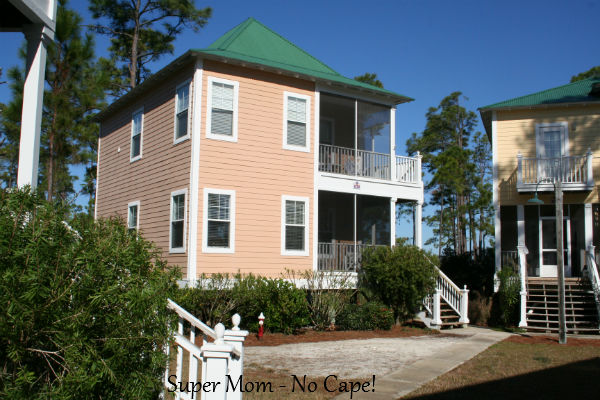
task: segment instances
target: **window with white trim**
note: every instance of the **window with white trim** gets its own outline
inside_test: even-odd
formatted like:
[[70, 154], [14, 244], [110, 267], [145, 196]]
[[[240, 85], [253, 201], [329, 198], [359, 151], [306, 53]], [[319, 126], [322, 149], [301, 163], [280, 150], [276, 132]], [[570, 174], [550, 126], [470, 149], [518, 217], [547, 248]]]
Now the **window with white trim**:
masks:
[[143, 121], [143, 109], [139, 109], [132, 114], [131, 146], [130, 157], [130, 161], [135, 161], [141, 158], [142, 154], [142, 143]]
[[309, 151], [309, 138], [310, 126], [309, 122], [310, 108], [310, 97], [303, 95], [286, 92], [284, 92], [284, 140], [283, 147], [290, 150]]
[[570, 155], [569, 154], [568, 143], [568, 124], [565, 122], [560, 122], [558, 123], [550, 123], [536, 124], [536, 134], [537, 156], [543, 158], [558, 158]]
[[230, 141], [237, 141], [237, 104], [239, 83], [234, 81], [211, 77], [208, 77], [208, 102], [207, 100], [208, 113], [206, 135], [209, 138]]
[[176, 191], [171, 193], [171, 205], [170, 228], [170, 237], [169, 248], [171, 253], [181, 253], [185, 251], [185, 230], [186, 208], [186, 199], [187, 189]]
[[234, 253], [235, 229], [235, 191], [216, 189], [204, 189], [204, 214], [203, 245], [203, 251], [207, 252], [226, 253]]
[[304, 197], [282, 196], [282, 255], [308, 255], [308, 223], [307, 212], [309, 203], [308, 198]]
[[141, 202], [137, 201], [128, 204], [128, 216], [127, 221], [128, 229], [133, 230], [137, 230], [139, 226], [139, 215], [140, 203]]
[[190, 82], [188, 81], [178, 86], [176, 90], [175, 109], [175, 134], [174, 138], [175, 144], [188, 138], [189, 138], [188, 127], [189, 129], [189, 104]]

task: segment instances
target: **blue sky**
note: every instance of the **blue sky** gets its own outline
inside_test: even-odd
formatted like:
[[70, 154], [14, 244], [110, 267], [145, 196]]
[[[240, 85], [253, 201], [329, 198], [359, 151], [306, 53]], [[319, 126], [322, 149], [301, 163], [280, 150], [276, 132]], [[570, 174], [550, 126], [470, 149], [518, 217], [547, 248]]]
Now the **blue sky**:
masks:
[[[473, 110], [488, 104], [568, 83], [571, 76], [600, 64], [600, 25], [597, 18], [600, 13], [600, 0], [544, 1], [533, 0], [473, 1], [412, 0], [330, 1], [303, 0], [299, 2], [247, 0], [225, 0], [202, 2], [196, 0], [197, 7], [212, 6], [214, 15], [199, 33], [186, 32], [176, 41], [174, 55], [164, 57], [152, 69], [157, 70], [188, 49], [205, 47], [226, 31], [249, 17], [255, 18], [344, 75], [350, 77], [374, 71], [387, 89], [412, 97], [416, 101], [398, 106], [396, 121], [397, 153], [404, 154], [406, 140], [412, 132], [421, 132], [425, 124], [425, 113], [430, 106], [437, 106], [442, 98], [454, 91], [461, 91], [468, 98], [463, 105]], [[22, 34], [2, 34], [0, 67], [5, 70], [18, 63], [16, 56]], [[83, 15], [86, 23], [90, 22], [86, 0], [71, 0], [70, 4]], [[97, 54], [104, 55], [109, 44], [106, 39], [97, 37]], [[0, 85], [0, 103], [10, 100], [7, 85]], [[431, 235], [430, 229], [424, 229], [424, 241]]]

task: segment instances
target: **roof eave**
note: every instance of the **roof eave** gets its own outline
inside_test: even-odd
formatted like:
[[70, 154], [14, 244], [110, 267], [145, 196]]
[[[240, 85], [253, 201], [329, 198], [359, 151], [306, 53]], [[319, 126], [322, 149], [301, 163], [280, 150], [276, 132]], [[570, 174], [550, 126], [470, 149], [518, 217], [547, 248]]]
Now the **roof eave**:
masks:
[[395, 105], [415, 101], [412, 98], [392, 93], [384, 93], [380, 91], [374, 90], [358, 86], [348, 85], [338, 82], [318, 77], [311, 75], [289, 70], [284, 68], [278, 68], [255, 62], [245, 61], [230, 57], [208, 53], [198, 50], [191, 50], [198, 55], [207, 59], [241, 66], [279, 74], [309, 81], [327, 84], [328, 85], [341, 87], [356, 91], [370, 94], [379, 98], [387, 99]]
[[554, 103], [550, 103], [534, 105], [512, 106], [486, 107], [482, 107], [478, 109], [480, 112], [495, 111], [508, 111], [512, 110], [535, 109], [545, 109], [555, 107], [568, 107], [581, 106], [596, 105], [600, 105], [600, 99], [597, 101], [588, 101], [572, 102]]
[[171, 72], [180, 68], [192, 59], [193, 59], [194, 55], [192, 51], [189, 50], [177, 58], [154, 74], [147, 78], [144, 82], [117, 99], [106, 108], [94, 116], [92, 119], [99, 122], [118, 108], [139, 96], [151, 88], [156, 84], [168, 76]]

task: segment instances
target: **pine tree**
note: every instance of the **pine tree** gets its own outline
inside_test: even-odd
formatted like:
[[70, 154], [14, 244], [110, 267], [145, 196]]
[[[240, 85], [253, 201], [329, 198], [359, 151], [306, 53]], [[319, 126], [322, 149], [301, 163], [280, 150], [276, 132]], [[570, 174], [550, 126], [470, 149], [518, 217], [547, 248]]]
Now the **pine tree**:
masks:
[[[71, 175], [70, 167], [77, 164], [92, 165], [96, 161], [95, 151], [98, 134], [98, 126], [91, 121], [92, 114], [102, 107], [107, 79], [95, 62], [93, 37], [89, 34], [82, 37], [81, 26], [82, 19], [76, 12], [67, 8], [67, 0], [60, 0], [57, 15], [55, 41], [49, 45], [46, 65], [44, 103], [41, 136], [39, 185], [49, 201], [57, 197], [64, 199], [76, 192], [73, 184], [75, 177]], [[4, 107], [8, 110], [1, 118], [3, 137], [9, 138], [11, 152], [4, 163], [2, 179], [6, 186], [12, 186], [16, 180], [16, 164], [18, 160], [18, 145], [21, 115], [23, 82], [23, 70], [12, 68], [9, 73], [13, 95], [12, 101]], [[21, 58], [25, 61], [25, 53], [20, 51]], [[13, 145], [17, 150], [12, 151]]]
[[[113, 83], [122, 91], [133, 88], [143, 81], [150, 73], [147, 64], [159, 59], [163, 54], [173, 54], [173, 43], [177, 36], [185, 28], [192, 29], [196, 32], [205, 25], [212, 12], [211, 8], [195, 9], [194, 0], [90, 0], [90, 7], [93, 17], [97, 20], [106, 20], [106, 24], [99, 23], [89, 27], [96, 32], [110, 37], [111, 43], [109, 50], [115, 63], [122, 63], [121, 68], [112, 70], [121, 77]], [[114, 90], [115, 94], [119, 94], [119, 90]]]

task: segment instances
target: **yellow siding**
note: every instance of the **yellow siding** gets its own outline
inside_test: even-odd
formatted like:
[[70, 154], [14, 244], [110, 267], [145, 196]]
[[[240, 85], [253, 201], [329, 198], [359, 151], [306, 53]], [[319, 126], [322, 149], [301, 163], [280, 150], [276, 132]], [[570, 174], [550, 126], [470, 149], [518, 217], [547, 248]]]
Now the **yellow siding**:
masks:
[[[313, 261], [312, 246], [314, 191], [314, 83], [220, 63], [204, 61], [203, 82], [201, 138], [200, 151], [198, 241], [198, 273], [237, 272], [277, 276], [287, 268], [297, 270], [312, 269]], [[236, 191], [236, 225], [234, 254], [211, 254], [202, 252], [203, 212], [203, 188], [230, 190]], [[207, 97], [208, 77], [217, 77], [239, 82], [238, 141], [234, 143], [206, 138]], [[281, 256], [281, 203], [282, 195], [309, 197], [309, 208], [305, 211], [309, 227], [308, 256]], [[283, 109], [284, 91], [310, 96], [310, 153], [283, 149]]]
[[[191, 149], [189, 140], [173, 145], [174, 134], [175, 92], [177, 86], [193, 76], [194, 67], [190, 65], [167, 81], [156, 87], [102, 122], [98, 171], [97, 206], [97, 217], [117, 216], [127, 220], [127, 205], [131, 202], [140, 200], [139, 219], [139, 227], [144, 237], [154, 242], [162, 251], [163, 255], [170, 265], [179, 265], [186, 277], [187, 254], [169, 254], [170, 197], [173, 190], [188, 189], [187, 203], [189, 211], [189, 193]], [[144, 108], [142, 143], [142, 159], [130, 163], [131, 114], [140, 107]], [[192, 102], [193, 96], [191, 87], [189, 113], [191, 118]]]
[[[584, 155], [590, 147], [594, 155], [593, 166], [593, 173], [596, 183], [596, 188], [590, 192], [572, 193], [566, 192], [564, 196], [565, 203], [587, 203], [599, 201], [597, 185], [600, 179], [600, 105], [588, 105], [586, 106], [553, 107], [545, 109], [533, 109], [502, 111], [497, 111], [497, 122], [496, 126], [497, 142], [497, 158], [499, 201], [501, 205], [508, 205], [525, 204], [532, 194], [518, 194], [516, 189], [517, 173], [517, 155], [519, 151], [525, 157], [536, 157], [536, 124], [549, 123], [568, 122], [569, 155]], [[540, 196], [543, 200], [551, 203], [551, 194]]]

